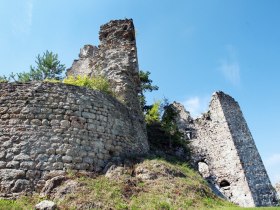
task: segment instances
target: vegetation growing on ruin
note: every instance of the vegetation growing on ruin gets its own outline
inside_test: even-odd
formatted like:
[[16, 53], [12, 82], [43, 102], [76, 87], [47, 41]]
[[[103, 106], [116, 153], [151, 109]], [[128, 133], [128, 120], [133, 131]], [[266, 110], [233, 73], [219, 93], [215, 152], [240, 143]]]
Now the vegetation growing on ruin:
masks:
[[36, 58], [35, 62], [37, 66], [30, 66], [30, 70], [27, 72], [23, 72], [14, 74], [13, 71], [8, 77], [4, 76], [0, 76], [0, 82], [10, 82], [8, 81], [21, 82], [40, 81], [48, 79], [62, 80], [62, 74], [64, 73], [65, 69], [66, 68], [64, 64], [61, 64], [58, 58], [58, 55], [54, 53], [47, 50], [48, 51], [44, 52], [42, 56], [39, 54]]
[[[116, 177], [108, 178], [103, 175], [98, 175], [93, 178], [85, 176], [79, 176], [75, 174], [71, 174], [67, 177], [79, 183], [73, 192], [67, 194], [64, 199], [53, 199], [58, 205], [59, 209], [145, 209], [149, 210], [156, 209], [216, 209], [219, 207], [228, 207], [234, 205], [215, 196], [207, 186], [205, 182], [196, 172], [191, 169], [184, 163], [174, 159], [153, 156], [149, 156], [144, 159], [137, 159], [134, 164], [129, 167], [122, 173]], [[16, 201], [8, 201], [0, 200], [0, 209], [33, 209], [35, 205], [44, 198], [37, 199], [40, 197], [35, 195], [27, 197], [22, 197]], [[144, 179], [135, 175], [135, 168], [144, 169], [151, 178]]]
[[162, 102], [158, 101], [156, 102], [152, 105], [151, 109], [148, 110], [145, 115], [145, 120], [148, 125], [155, 123], [160, 123], [160, 107], [161, 103]]
[[84, 75], [86, 76], [82, 76], [78, 75], [77, 77], [70, 76], [64, 79], [62, 83], [69, 84], [84, 87], [91, 89], [98, 90], [104, 92], [108, 94], [113, 94], [110, 84], [107, 79], [101, 76], [95, 76], [91, 77]]
[[[204, 179], [184, 162], [173, 156], [163, 155], [159, 156], [154, 154], [151, 154], [144, 158], [139, 158], [129, 159], [131, 164], [127, 167], [120, 165], [123, 169], [121, 173], [117, 172], [112, 178], [106, 177], [102, 174], [97, 174], [93, 178], [72, 172], [68, 174], [67, 179], [75, 181], [77, 184], [73, 191], [64, 195], [64, 197], [60, 198], [54, 196], [56, 189], [47, 197], [41, 197], [37, 194], [30, 196], [24, 196], [16, 200], [0, 200], [0, 209], [15, 210], [15, 209], [32, 210], [36, 204], [45, 199], [53, 200], [57, 204], [59, 209], [135, 209], [143, 209], [147, 210], [162, 209], [210, 209], [233, 210], [245, 209], [272, 210], [277, 209], [277, 207], [257, 208], [244, 208], [238, 207], [231, 203], [221, 199], [214, 195]], [[65, 188], [65, 183], [62, 183], [59, 187]], [[141, 173], [146, 176], [138, 176]]]
[[142, 91], [139, 98], [144, 114], [147, 127], [148, 139], [152, 150], [154, 147], [155, 149], [159, 148], [167, 150], [170, 150], [170, 152], [179, 152], [179, 150], [184, 154], [185, 158], [190, 155], [190, 150], [188, 146], [188, 142], [183, 138], [183, 134], [179, 130], [175, 119], [178, 113], [174, 110], [166, 98], [161, 101], [157, 101], [151, 105], [146, 105], [146, 98], [144, 94], [146, 91], [150, 91], [158, 90], [159, 87], [153, 84], [153, 82], [150, 77], [150, 72], [140, 71], [139, 76], [140, 76], [141, 86]]
[[8, 82], [8, 78], [5, 76], [0, 76], [0, 83], [3, 83]]
[[147, 111], [145, 114], [145, 119], [147, 126], [148, 138], [150, 145], [151, 149], [156, 149], [160, 148], [165, 150], [169, 150], [171, 153], [180, 150], [184, 154], [185, 158], [189, 156], [190, 150], [188, 146], [188, 142], [183, 138], [183, 134], [179, 130], [175, 120], [177, 113], [170, 105], [167, 99], [164, 99], [163, 102], [159, 101], [155, 102]]
[[[32, 210], [36, 204], [45, 199], [52, 200], [57, 204], [59, 209], [128, 209], [143, 209], [147, 210], [160, 209], [210, 209], [219, 210], [276, 210], [280, 207], [270, 207], [244, 208], [238, 207], [231, 203], [216, 197], [208, 186], [205, 180], [195, 171], [188, 166], [185, 162], [178, 159], [174, 156], [151, 154], [144, 158], [137, 158], [126, 160], [131, 163], [126, 169], [123, 164], [119, 165], [125, 169], [121, 172], [117, 171], [116, 176], [109, 178], [104, 176], [104, 174], [97, 174], [93, 177], [83, 175], [70, 171], [66, 179], [72, 180], [78, 183], [72, 192], [66, 193], [64, 198], [54, 197], [56, 189], [53, 190], [53, 194], [46, 197], [40, 197], [37, 193], [30, 196], [23, 196], [16, 200], [0, 200], [0, 209], [11, 210]], [[59, 187], [64, 188], [66, 183], [62, 183]], [[145, 177], [138, 176], [141, 172]]]
[[141, 91], [139, 95], [140, 104], [143, 109], [143, 110], [147, 110], [147, 108], [151, 107], [146, 105], [146, 96], [144, 95], [146, 91], [151, 92], [159, 89], [160, 88], [156, 85], [151, 84], [153, 83], [153, 82], [150, 77], [150, 72], [148, 71], [144, 71], [140, 70], [139, 75], [140, 80], [141, 84]]

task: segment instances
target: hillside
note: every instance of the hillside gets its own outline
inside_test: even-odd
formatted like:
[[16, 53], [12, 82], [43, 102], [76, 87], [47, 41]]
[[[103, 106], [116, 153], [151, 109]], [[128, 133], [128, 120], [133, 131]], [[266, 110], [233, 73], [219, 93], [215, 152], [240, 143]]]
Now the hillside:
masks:
[[[40, 193], [35, 194], [31, 196], [24, 196], [15, 201], [9, 200], [0, 200], [0, 209], [33, 209], [36, 204], [43, 200], [53, 200], [57, 205], [58, 209], [243, 209], [219, 198], [213, 194], [207, 184], [198, 173], [193, 170], [185, 163], [171, 156], [160, 156], [150, 155], [145, 157], [128, 159], [123, 161], [117, 160], [108, 164], [106, 168], [107, 172], [103, 174], [81, 173], [69, 172], [65, 174], [53, 174], [54, 178], [50, 179]], [[261, 209], [278, 209], [276, 208], [258, 208]]]
[[53, 180], [52, 184], [47, 183], [48, 187], [44, 188], [40, 195], [34, 195], [30, 197], [21, 197], [17, 202], [6, 201], [2, 201], [1, 209], [8, 209], [8, 206], [16, 208], [30, 209], [42, 199], [49, 199], [55, 201], [60, 209], [183, 209], [190, 208], [199, 209], [223, 207], [233, 206], [233, 205], [220, 199], [213, 195], [204, 180], [194, 171], [185, 164], [174, 160], [151, 157], [123, 161], [116, 164], [112, 163], [105, 174], [93, 174], [89, 173], [81, 174], [77, 174], [70, 172], [64, 175], [56, 176]]

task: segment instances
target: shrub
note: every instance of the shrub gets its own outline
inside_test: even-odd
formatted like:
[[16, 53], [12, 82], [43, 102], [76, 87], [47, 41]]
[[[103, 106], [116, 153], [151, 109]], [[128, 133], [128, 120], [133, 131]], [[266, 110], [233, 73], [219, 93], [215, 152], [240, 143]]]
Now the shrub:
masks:
[[84, 87], [85, 87], [96, 90], [102, 91], [104, 92], [112, 95], [113, 93], [110, 86], [109, 82], [104, 77], [100, 76], [88, 77], [90, 76], [79, 76], [75, 77], [73, 76], [69, 76], [63, 80], [63, 83], [68, 84]]
[[[29, 73], [25, 73], [28, 77], [29, 75], [29, 80], [36, 80], [55, 79], [60, 80], [62, 79], [61, 75], [65, 70], [65, 65], [61, 64], [59, 60], [58, 59], [58, 55], [52, 52], [47, 51], [43, 53], [43, 56], [39, 55], [36, 57], [36, 61], [35, 61], [37, 65], [36, 67], [31, 66], [30, 68], [30, 72]], [[21, 79], [20, 75], [18, 75], [19, 80]]]
[[8, 82], [8, 78], [5, 76], [0, 76], [0, 83], [3, 83]]
[[155, 102], [150, 110], [148, 110], [145, 116], [145, 120], [148, 125], [151, 124], [160, 122], [160, 106], [161, 102], [160, 101], [156, 101], [158, 102]]
[[157, 90], [160, 88], [157, 86], [152, 84], [153, 81], [151, 80], [149, 76], [150, 76], [150, 72], [148, 71], [145, 72], [145, 71], [140, 70], [139, 75], [140, 80], [141, 84], [141, 92], [139, 94], [139, 98], [141, 106], [143, 110], [143, 111], [147, 111], [149, 108], [149, 106], [146, 106], [146, 98], [144, 94], [144, 93], [148, 91], [151, 92], [155, 90]]
[[60, 63], [58, 59], [58, 55], [53, 53], [54, 52], [45, 51], [41, 57], [40, 53], [36, 58], [35, 62], [37, 65], [36, 67], [30, 66], [30, 71], [28, 72], [14, 73], [12, 72], [8, 77], [4, 76], [0, 76], [0, 82], [7, 82], [11, 81], [18, 82], [22, 82], [24, 83], [32, 81], [40, 81], [48, 79], [61, 80], [62, 80], [62, 74], [65, 70], [65, 65]]

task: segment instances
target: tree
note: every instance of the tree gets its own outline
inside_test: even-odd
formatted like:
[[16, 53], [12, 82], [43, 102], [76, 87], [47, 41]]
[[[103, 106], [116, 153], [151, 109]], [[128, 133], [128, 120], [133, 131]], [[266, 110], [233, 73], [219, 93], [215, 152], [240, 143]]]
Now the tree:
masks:
[[8, 82], [8, 78], [5, 76], [0, 76], [0, 83], [3, 83]]
[[159, 89], [159, 87], [155, 85], [152, 85], [152, 81], [153, 82], [149, 77], [150, 73], [149, 71], [143, 72], [145, 71], [140, 70], [139, 74], [141, 85], [141, 93], [139, 94], [139, 98], [141, 106], [144, 110], [147, 110], [146, 103], [146, 98], [144, 94], [147, 91], [151, 92]]
[[162, 102], [158, 101], [153, 104], [151, 109], [149, 109], [145, 115], [145, 120], [148, 125], [155, 123], [159, 123], [160, 121], [160, 107], [161, 103]]
[[164, 115], [163, 113], [161, 124], [162, 126], [169, 138], [169, 146], [171, 149], [172, 145], [172, 142], [181, 144], [182, 137], [182, 133], [179, 130], [175, 119], [178, 114], [178, 112], [171, 106], [165, 98], [165, 101], [163, 105], [162, 104], [164, 111]]
[[23, 72], [15, 74], [13, 72], [10, 74], [8, 79], [4, 76], [5, 77], [0, 77], [0, 81], [5, 79], [8, 81], [12, 80], [20, 82], [27, 82], [37, 80], [37, 81], [49, 79], [50, 80], [62, 80], [62, 74], [65, 70], [65, 65], [61, 64], [59, 60], [58, 59], [58, 55], [53, 53], [54, 52], [45, 51], [47, 52], [44, 52], [42, 57], [40, 54], [36, 57], [36, 61], [34, 62], [38, 65], [36, 67], [30, 66], [30, 71], [28, 72]]
[[38, 55], [36, 61], [37, 67], [34, 67], [32, 66], [31, 65], [29, 75], [30, 73], [30, 80], [39, 80], [52, 79], [61, 80], [62, 78], [61, 74], [65, 71], [65, 65], [61, 64], [59, 60], [58, 59], [58, 55], [48, 51], [44, 52], [43, 56]]

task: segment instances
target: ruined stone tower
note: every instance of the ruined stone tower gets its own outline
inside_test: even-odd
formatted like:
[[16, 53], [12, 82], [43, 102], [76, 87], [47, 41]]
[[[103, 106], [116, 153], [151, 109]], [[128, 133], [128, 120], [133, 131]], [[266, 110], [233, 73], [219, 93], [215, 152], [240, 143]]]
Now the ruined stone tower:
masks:
[[[146, 129], [138, 98], [140, 84], [134, 26], [132, 20], [115, 20], [101, 26], [99, 36], [100, 46], [85, 45], [81, 50], [77, 61], [76, 59], [66, 75], [85, 75], [90, 76], [101, 75], [107, 78], [114, 89], [117, 99], [102, 92], [60, 83], [37, 82], [29, 83], [0, 83], [0, 196], [14, 196], [24, 192], [30, 192], [41, 188], [47, 179], [54, 175], [65, 174], [66, 170], [85, 171], [101, 171], [112, 158], [118, 158], [129, 155], [145, 154], [149, 151]], [[237, 102], [232, 98], [222, 92], [216, 92], [212, 98], [208, 113], [197, 119], [192, 119], [189, 113], [185, 111], [183, 106], [177, 103], [171, 104], [178, 112], [176, 121], [179, 128], [184, 134], [184, 138], [189, 141], [193, 151], [192, 163], [215, 191], [233, 202], [242, 206], [268, 206], [276, 204], [276, 193], [271, 184], [251, 134]]]
[[13, 196], [23, 192], [31, 192], [42, 187], [47, 179], [53, 174], [64, 174], [68, 170], [93, 172], [102, 170], [111, 159], [127, 156], [147, 153], [149, 149], [146, 128], [137, 95], [140, 87], [133, 20], [117, 20], [101, 26], [99, 47], [88, 45], [81, 49], [79, 56], [79, 60], [75, 60], [72, 67], [68, 71], [67, 75], [101, 75], [107, 78], [114, 89], [117, 99], [103, 92], [61, 83], [36, 82], [28, 83], [0, 83], [0, 196]]
[[244, 207], [263, 206], [271, 206], [277, 203], [275, 191], [272, 186], [247, 124], [245, 120], [238, 104], [232, 97], [221, 92], [215, 92], [212, 97], [209, 108], [209, 111], [200, 118], [192, 120], [189, 115], [179, 103], [174, 103], [172, 106], [179, 112], [176, 120], [180, 129], [185, 135], [191, 143], [193, 153], [192, 158], [193, 164], [208, 181], [214, 190], [218, 190], [225, 197], [231, 201]]
[[90, 45], [86, 45], [81, 50], [79, 56], [79, 60], [75, 60], [71, 68], [68, 70], [67, 75], [87, 75], [91, 76], [98, 75], [102, 75], [106, 77], [114, 88], [114, 92], [116, 93], [116, 97], [136, 112], [140, 112], [140, 106], [138, 98], [138, 94], [140, 90], [140, 84], [138, 64], [137, 54], [134, 25], [131, 19], [126, 19], [124, 20], [115, 20], [101, 26], [99, 34], [100, 44], [98, 47]]

